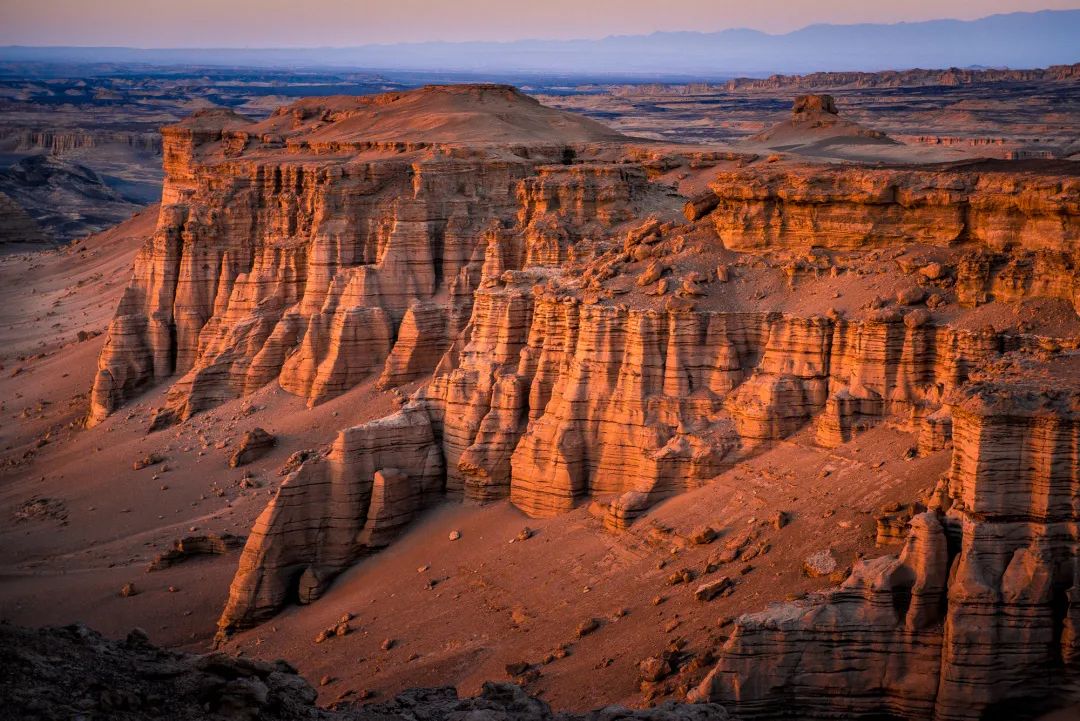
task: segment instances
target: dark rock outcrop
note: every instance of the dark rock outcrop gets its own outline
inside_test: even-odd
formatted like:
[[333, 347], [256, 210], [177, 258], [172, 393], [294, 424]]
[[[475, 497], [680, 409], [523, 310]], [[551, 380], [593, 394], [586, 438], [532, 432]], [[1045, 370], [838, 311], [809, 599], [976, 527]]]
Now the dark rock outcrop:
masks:
[[556, 713], [543, 701], [527, 695], [520, 687], [505, 683], [485, 683], [478, 697], [460, 699], [453, 688], [410, 689], [392, 700], [363, 706], [341, 701], [330, 710], [316, 706], [316, 691], [285, 661], [269, 662], [217, 653], [198, 655], [164, 650], [151, 645], [143, 631], [133, 630], [124, 641], [113, 641], [81, 625], [33, 630], [2, 623], [0, 627], [0, 716], [25, 721], [43, 721], [57, 719], [108, 719], [112, 721], [416, 721], [472, 720], [497, 721], [725, 721], [729, 715], [717, 704], [692, 705], [670, 702], [653, 709], [604, 708], [582, 713]]

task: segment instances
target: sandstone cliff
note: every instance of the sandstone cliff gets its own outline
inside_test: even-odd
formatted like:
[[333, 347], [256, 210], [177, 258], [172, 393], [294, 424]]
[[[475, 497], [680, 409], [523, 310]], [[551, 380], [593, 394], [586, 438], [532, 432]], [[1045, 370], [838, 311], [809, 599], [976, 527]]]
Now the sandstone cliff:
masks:
[[[1077, 438], [1075, 393], [1066, 388], [1044, 395], [984, 380], [1012, 361], [1045, 358], [1078, 345], [1076, 334], [991, 320], [999, 306], [1035, 301], [1080, 309], [1077, 251], [1080, 227], [1077, 175], [1052, 164], [909, 167], [800, 167], [710, 154], [715, 180], [689, 202], [669, 184], [707, 158], [620, 137], [594, 123], [544, 108], [503, 86], [470, 86], [382, 96], [301, 101], [257, 124], [223, 109], [203, 112], [164, 132], [166, 180], [158, 228], [141, 253], [101, 354], [89, 421], [97, 424], [152, 382], [171, 383], [153, 429], [273, 383], [315, 405], [370, 380], [385, 388], [422, 382], [396, 414], [341, 430], [328, 452], [312, 454], [284, 480], [249, 535], [220, 625], [222, 632], [261, 622], [290, 601], [312, 602], [359, 557], [386, 545], [423, 509], [445, 497], [482, 502], [506, 498], [532, 516], [552, 516], [593, 498], [609, 529], [623, 529], [659, 501], [708, 482], [739, 459], [799, 432], [830, 448], [883, 421], [917, 435], [915, 454], [954, 448], [953, 472], [924, 515], [914, 517], [903, 554], [863, 563], [841, 589], [813, 602], [742, 619], [699, 696], [733, 702], [741, 715], [767, 717], [793, 707], [808, 715], [893, 713], [903, 717], [975, 718], [985, 708], [1057, 685], [1055, 674], [1032, 679], [1031, 668], [1059, 668], [1075, 654], [1070, 610]], [[803, 114], [832, 115], [828, 102], [807, 99]]]
[[905, 548], [899, 557], [884, 557], [861, 563], [839, 589], [803, 603], [782, 606], [741, 618], [721, 654], [721, 660], [693, 697], [728, 702], [741, 718], [771, 718], [789, 712], [808, 718], [879, 717], [883, 710], [903, 718], [978, 719], [1011, 707], [1029, 713], [1054, 699], [1077, 659], [1076, 602], [1080, 582], [1075, 561], [1077, 512], [1074, 504], [1080, 468], [1080, 394], [1071, 382], [1055, 388], [1029, 382], [973, 382], [951, 398], [955, 440], [952, 469], [932, 499], [932, 510], [913, 519]]
[[[133, 279], [113, 323], [94, 386], [89, 423], [96, 424], [151, 381], [180, 376], [159, 419], [162, 425], [280, 378], [281, 386], [316, 403], [383, 371], [383, 363], [392, 356], [390, 376], [414, 377], [432, 369], [436, 353], [414, 347], [418, 321], [442, 335], [444, 346], [468, 317], [488, 245], [510, 235], [524, 236], [523, 256], [513, 263], [556, 264], [565, 259], [574, 242], [664, 204], [661, 190], [649, 187], [643, 170], [604, 163], [563, 166], [590, 145], [620, 137], [593, 122], [549, 110], [505, 87], [434, 88], [371, 99], [305, 100], [257, 125], [225, 110], [203, 111], [164, 131], [165, 186], [158, 229], [137, 260]], [[486, 126], [499, 145], [443, 145], [438, 140], [453, 134], [459, 121], [479, 133], [478, 116], [492, 119]], [[440, 304], [421, 317], [413, 302], [434, 300]], [[396, 127], [401, 139], [373, 141]], [[473, 109], [461, 119], [453, 110], [460, 104]], [[446, 128], [424, 115], [451, 120]]]
[[[630, 231], [625, 242], [589, 260], [582, 275], [524, 261], [530, 253], [511, 237], [491, 238], [468, 321], [395, 429], [421, 429], [430, 445], [381, 460], [382, 467], [399, 469], [418, 457], [442, 458], [445, 476], [440, 491], [480, 502], [506, 497], [532, 516], [564, 512], [591, 496], [606, 501], [608, 527], [623, 528], [657, 501], [706, 482], [747, 452], [810, 426], [823, 446], [844, 444], [857, 432], [887, 418], [919, 434], [922, 451], [937, 451], [950, 442], [951, 418], [942, 398], [968, 381], [970, 373], [1009, 352], [1037, 350], [1040, 339], [986, 328], [962, 329], [934, 323], [926, 309], [901, 307], [876, 309], [859, 318], [707, 310], [674, 296], [657, 308], [644, 290], [623, 291], [634, 265], [649, 274], [659, 254], [695, 264], [708, 249], [680, 250], [679, 226], [651, 222]], [[244, 625], [269, 614], [296, 589], [285, 589], [260, 599], [245, 591], [287, 583], [321, 556], [325, 538], [306, 545], [295, 565], [284, 571], [271, 564], [253, 562], [242, 567], [221, 627]], [[296, 525], [319, 526], [334, 516], [323, 505], [282, 502], [305, 520], [272, 523], [249, 543], [251, 559], [292, 545], [281, 533]], [[310, 482], [299, 476], [293, 483], [321, 487], [327, 474], [341, 473], [348, 463], [336, 451], [328, 465], [320, 460]], [[317, 568], [321, 584], [366, 550], [357, 541], [337, 562]], [[344, 475], [367, 495], [373, 491], [379, 464]], [[870, 227], [860, 242], [872, 248], [886, 240]], [[723, 208], [700, 221], [706, 228], [722, 222]], [[831, 238], [843, 249], [850, 241], [823, 235], [813, 245]], [[350, 515], [358, 523], [368, 516], [366, 507]], [[343, 432], [337, 449], [349, 433], [369, 433], [363, 427]], [[635, 262], [639, 249], [658, 249]], [[355, 539], [362, 527], [347, 531]]]
[[725, 87], [729, 90], [777, 90], [791, 88], [836, 88], [843, 87], [876, 88], [907, 87], [925, 85], [960, 85], [986, 83], [1048, 81], [1067, 82], [1080, 77], [1080, 64], [1072, 64], [1033, 69], [975, 69], [953, 68], [942, 70], [917, 69], [896, 71], [868, 72], [821, 72], [802, 75], [774, 75], [767, 78], [738, 78], [728, 81]]

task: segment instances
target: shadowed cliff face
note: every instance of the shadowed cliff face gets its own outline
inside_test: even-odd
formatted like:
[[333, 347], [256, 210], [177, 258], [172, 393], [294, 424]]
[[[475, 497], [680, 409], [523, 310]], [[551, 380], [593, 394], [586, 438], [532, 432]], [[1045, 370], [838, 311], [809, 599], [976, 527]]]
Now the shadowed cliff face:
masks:
[[[643, 145], [576, 117], [545, 108], [503, 86], [471, 86], [383, 96], [300, 101], [256, 125], [228, 111], [206, 111], [164, 132], [165, 197], [155, 235], [142, 250], [99, 360], [89, 422], [99, 422], [153, 382], [171, 384], [153, 430], [273, 382], [316, 405], [375, 377], [383, 388], [424, 381], [396, 414], [340, 431], [328, 453], [314, 454], [287, 477], [252, 529], [219, 624], [223, 633], [262, 621], [290, 602], [312, 603], [357, 558], [385, 545], [425, 507], [445, 497], [484, 502], [505, 497], [534, 517], [558, 514], [594, 498], [609, 530], [623, 529], [660, 500], [704, 484], [740, 459], [803, 430], [829, 448], [882, 421], [918, 434], [918, 453], [954, 448], [954, 470], [928, 514], [914, 519], [903, 555], [866, 562], [832, 597], [741, 621], [715, 671], [696, 694], [737, 703], [740, 713], [770, 717], [786, 704], [808, 715], [893, 713], [908, 717], [975, 718], [987, 705], [1026, 696], [1028, 673], [982, 657], [1020, 646], [1016, 663], [1029, 670], [1074, 655], [1066, 612], [1075, 579], [1063, 569], [1076, 541], [1060, 524], [1076, 523], [1075, 508], [1057, 503], [1049, 520], [1030, 510], [1048, 505], [1019, 495], [1059, 498], [1076, 476], [1075, 402], [1066, 394], [1035, 401], [1012, 389], [971, 384], [1008, 359], [1039, 362], [1078, 345], [1075, 335], [988, 323], [1000, 301], [1037, 301], [1079, 308], [1080, 185], [1074, 175], [1043, 166], [839, 167], [799, 167], [693, 149]], [[687, 200], [668, 183], [713, 165], [709, 190]], [[1013, 606], [1025, 606], [1024, 619], [982, 639], [980, 615], [1012, 619]], [[1038, 444], [1038, 460], [1027, 439], [1045, 419], [1055, 430]], [[839, 639], [858, 638], [850, 658], [836, 648]], [[1040, 638], [1061, 646], [1044, 660]], [[989, 500], [1001, 510], [974, 510]]]

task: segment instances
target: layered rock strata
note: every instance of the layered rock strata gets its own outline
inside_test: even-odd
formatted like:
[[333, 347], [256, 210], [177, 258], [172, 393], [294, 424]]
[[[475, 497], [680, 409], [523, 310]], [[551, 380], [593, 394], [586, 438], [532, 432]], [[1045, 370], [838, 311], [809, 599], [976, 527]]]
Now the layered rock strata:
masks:
[[[99, 360], [89, 421], [96, 424], [151, 382], [172, 383], [155, 429], [274, 382], [315, 405], [369, 380], [384, 388], [427, 380], [397, 414], [341, 431], [328, 454], [311, 457], [287, 477], [248, 538], [220, 625], [223, 632], [264, 620], [286, 603], [316, 600], [333, 578], [364, 554], [385, 545], [426, 506], [446, 496], [480, 502], [506, 498], [536, 517], [564, 512], [591, 497], [602, 501], [608, 528], [624, 528], [657, 501], [707, 482], [746, 454], [806, 428], [820, 445], [837, 446], [885, 418], [917, 434], [920, 454], [940, 451], [965, 429], [945, 397], [966, 387], [973, 372], [1007, 353], [1040, 351], [1047, 338], [947, 325], [921, 306], [923, 291], [854, 315], [718, 309], [733, 252], [764, 257], [777, 252], [864, 252], [912, 242], [964, 255], [954, 272], [925, 270], [964, 306], [1039, 296], [1077, 301], [1078, 187], [1074, 176], [1001, 172], [997, 167], [796, 169], [765, 164], [719, 173], [707, 192], [688, 203], [662, 177], [681, 163], [582, 120], [544, 108], [500, 85], [297, 102], [258, 124], [226, 111], [206, 111], [164, 132], [166, 180], [159, 227], [140, 255]], [[855, 606], [882, 603], [896, 585], [929, 589], [909, 632], [934, 645], [932, 608], [937, 580], [925, 562], [935, 522], [952, 533], [951, 519], [912, 518], [910, 547], [888, 572], [900, 580], [886, 587], [871, 578], [848, 594]], [[927, 708], [925, 697], [899, 709], [906, 714]], [[715, 271], [674, 269], [708, 262]]]
[[1022, 170], [1026, 166], [988, 161], [948, 166], [879, 169], [848, 167], [758, 167], [719, 173], [710, 187], [720, 200], [711, 215], [719, 237], [732, 250], [751, 251], [769, 248], [826, 248], [847, 249], [896, 246], [915, 242], [944, 247], [965, 243], [997, 252], [1011, 251], [1075, 253], [1080, 231], [1080, 177]]
[[[225, 110], [204, 111], [163, 131], [165, 178], [158, 229], [137, 258], [134, 275], [111, 325], [94, 384], [89, 422], [95, 425], [147, 384], [178, 375], [158, 422], [159, 427], [277, 380], [286, 389], [316, 403], [339, 394], [367, 378], [385, 374], [384, 383], [406, 382], [431, 371], [438, 353], [464, 325], [489, 247], [512, 235], [521, 241], [513, 257], [492, 258], [490, 263], [556, 265], [565, 260], [575, 241], [663, 204], [663, 189], [651, 187], [641, 166], [569, 161], [621, 136], [553, 110], [569, 139], [563, 143], [531, 141], [531, 126], [517, 129], [525, 145], [454, 146], [422, 140], [375, 142], [352, 138], [356, 124], [420, 97], [439, 107], [469, 90], [434, 88], [375, 101], [330, 99], [325, 107], [304, 101], [258, 125]], [[510, 113], [542, 107], [508, 88], [498, 87], [477, 90], [484, 102], [504, 103]], [[432, 333], [431, 343], [416, 344], [419, 333]]]
[[[821, 443], [834, 446], [886, 418], [922, 435], [947, 434], [952, 427], [939, 421], [951, 412], [942, 397], [967, 382], [970, 371], [1034, 340], [990, 331], [967, 331], [924, 324], [913, 327], [896, 311], [862, 321], [798, 318], [778, 313], [674, 312], [590, 305], [522, 282], [479, 289], [466, 341], [447, 353], [434, 378], [398, 415], [341, 432], [330, 459], [311, 460], [287, 481], [253, 531], [221, 623], [224, 630], [249, 624], [274, 613], [287, 598], [312, 598], [309, 574], [318, 578], [320, 587], [366, 551], [364, 523], [383, 516], [367, 510], [367, 497], [393, 478], [400, 484], [388, 517], [405, 520], [422, 506], [412, 489], [419, 483], [430, 498], [444, 494], [480, 502], [506, 498], [532, 516], [563, 513], [591, 496], [608, 500], [607, 527], [623, 528], [658, 501], [707, 482], [749, 451], [811, 425]], [[292, 493], [323, 493], [328, 479], [364, 499], [345, 514], [319, 500], [293, 498]], [[349, 438], [367, 436], [375, 430], [398, 433], [357, 471]], [[352, 544], [347, 552], [333, 534], [294, 537], [296, 527], [325, 529], [343, 522]], [[250, 594], [247, 588], [278, 589], [268, 595]], [[380, 481], [374, 471], [394, 468], [396, 472]], [[426, 459], [422, 469], [409, 469], [415, 459]], [[288, 563], [270, 560], [280, 553], [288, 555]]]
[[240, 623], [253, 623], [270, 615], [287, 602], [309, 602], [319, 597], [333, 578], [368, 550], [384, 546], [416, 513], [441, 495], [445, 471], [427, 414], [415, 406], [406, 406], [397, 414], [342, 431], [326, 456], [316, 455], [286, 477], [273, 498], [255, 522], [241, 556], [221, 623], [224, 631]]
[[717, 665], [693, 695], [696, 699], [725, 702], [740, 718], [772, 718], [789, 713], [804, 718], [880, 718], [882, 713], [913, 719], [981, 719], [1011, 708], [1021, 717], [1060, 699], [1075, 671], [1078, 649], [1077, 624], [1080, 575], [1076, 561], [1078, 513], [1075, 502], [1080, 482], [1080, 393], [1074, 385], [1048, 389], [1031, 383], [981, 382], [965, 386], [951, 402], [956, 437], [951, 471], [935, 495], [931, 511], [915, 517], [902, 554], [861, 562], [840, 588], [807, 602], [784, 605], [739, 619]]
[[1030, 297], [1056, 297], [1069, 301], [1080, 313], [1080, 179], [1074, 174], [1040, 173], [1035, 165], [1026, 173], [1023, 165], [990, 161], [922, 169], [792, 168], [756, 168], [722, 173], [709, 185], [715, 198], [699, 197], [695, 203], [712, 207], [709, 216], [726, 248], [744, 252], [822, 248], [851, 250], [900, 246], [911, 242], [967, 250], [957, 269], [956, 286], [960, 306], [970, 308], [995, 300], [1014, 301]]

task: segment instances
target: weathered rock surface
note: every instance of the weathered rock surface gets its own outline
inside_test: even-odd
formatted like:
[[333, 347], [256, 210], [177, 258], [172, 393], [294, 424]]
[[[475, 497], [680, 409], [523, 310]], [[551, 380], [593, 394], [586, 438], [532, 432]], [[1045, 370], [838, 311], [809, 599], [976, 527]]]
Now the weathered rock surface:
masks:
[[150, 644], [144, 632], [133, 630], [124, 641], [109, 640], [82, 625], [31, 630], [0, 623], [0, 705], [14, 718], [39, 720], [66, 718], [105, 718], [129, 721], [156, 718], [174, 721], [216, 719], [232, 721], [325, 719], [332, 718], [315, 706], [316, 692], [290, 665], [280, 660], [272, 663], [217, 654], [202, 656], [160, 649]]
[[945, 246], [962, 242], [975, 243], [993, 252], [1016, 251], [1074, 254], [1080, 230], [1076, 199], [1080, 193], [1080, 180], [1074, 176], [1008, 171], [1009, 166], [989, 161], [939, 169], [875, 169], [851, 167], [763, 167], [720, 173], [710, 186], [721, 200], [710, 216], [727, 248], [749, 251], [771, 248], [862, 248], [895, 246], [913, 242]]
[[188, 536], [174, 541], [171, 548], [157, 555], [147, 568], [149, 572], [165, 569], [198, 556], [209, 555], [221, 555], [242, 547], [246, 538], [229, 534], [207, 534], [201, 535]]
[[725, 702], [741, 718], [771, 718], [789, 712], [804, 718], [878, 718], [883, 712], [910, 719], [980, 719], [1009, 708], [1022, 718], [1067, 697], [1078, 648], [1076, 622], [1080, 580], [1076, 562], [1078, 512], [1074, 502], [1080, 477], [1080, 390], [1067, 384], [1056, 388], [1021, 382], [978, 382], [961, 389], [951, 403], [955, 429], [952, 470], [935, 497], [935, 508], [912, 519], [903, 553], [860, 562], [840, 588], [804, 603], [791, 604], [740, 618], [713, 671], [693, 694], [694, 699]]
[[132, 631], [124, 641], [109, 640], [82, 625], [31, 630], [0, 623], [0, 705], [26, 721], [83, 717], [138, 721], [149, 718], [167, 721], [200, 721], [207, 719], [226, 721], [434, 721], [442, 719], [481, 719], [499, 721], [723, 721], [729, 717], [720, 705], [668, 703], [647, 710], [611, 707], [580, 713], [553, 712], [545, 702], [527, 695], [520, 687], [505, 683], [485, 683], [478, 697], [460, 698], [453, 688], [410, 689], [391, 701], [363, 705], [340, 702], [330, 710], [316, 706], [316, 691], [285, 661], [268, 662], [220, 654], [197, 655], [160, 649], [150, 644], [142, 631]]
[[[368, 377], [381, 375], [384, 385], [404, 383], [431, 369], [435, 358], [464, 325], [481, 273], [563, 262], [573, 242], [599, 227], [629, 220], [663, 197], [660, 189], [650, 190], [643, 169], [606, 163], [564, 164], [624, 138], [595, 122], [546, 108], [506, 86], [451, 86], [366, 98], [336, 98], [299, 102], [256, 124], [226, 109], [203, 111], [163, 131], [165, 178], [161, 214], [156, 232], [137, 258], [134, 276], [111, 326], [94, 384], [89, 422], [95, 425], [147, 384], [178, 375], [156, 428], [277, 380], [287, 390], [316, 403], [342, 393]], [[512, 249], [501, 247], [511, 235], [520, 241]]]
[[250, 463], [262, 457], [272, 449], [276, 443], [275, 437], [263, 429], [257, 427], [246, 432], [239, 443], [237, 449], [230, 458], [229, 465], [234, 468]]
[[[165, 130], [166, 186], [158, 230], [142, 252], [100, 357], [89, 422], [99, 422], [145, 386], [168, 380], [172, 387], [153, 424], [158, 428], [273, 382], [314, 405], [371, 379], [381, 388], [420, 385], [397, 413], [340, 431], [329, 452], [298, 457], [248, 537], [219, 625], [222, 633], [260, 622], [291, 601], [312, 602], [356, 559], [388, 544], [418, 514], [439, 499], [508, 500], [532, 516], [553, 515], [596, 497], [607, 528], [624, 529], [656, 502], [706, 483], [745, 456], [801, 431], [824, 447], [838, 446], [883, 421], [919, 435], [911, 456], [953, 448], [953, 471], [929, 507], [882, 518], [880, 541], [905, 543], [902, 554], [858, 563], [839, 591], [741, 620], [697, 697], [730, 703], [741, 717], [893, 714], [905, 718], [969, 719], [1059, 689], [1077, 653], [1073, 617], [1077, 451], [1076, 389], [1037, 394], [1024, 385], [986, 383], [1001, 359], [1047, 357], [1078, 344], [1075, 338], [1039, 337], [1005, 325], [954, 322], [968, 307], [1038, 298], [1079, 306], [1080, 185], [1074, 175], [1004, 170], [993, 164], [930, 168], [803, 167], [766, 163], [720, 172], [707, 193], [687, 201], [657, 179], [666, 169], [644, 148], [571, 116], [542, 110], [504, 87], [485, 87], [299, 102], [259, 124], [216, 109]], [[752, 283], [758, 300], [778, 281], [792, 290], [808, 278], [834, 277], [889, 257], [907, 277], [880, 299], [842, 311], [764, 310], [763, 305], [720, 302]], [[833, 122], [835, 106], [820, 97], [800, 102], [797, 123]], [[732, 589], [702, 578], [702, 601]], [[923, 261], [878, 251], [915, 244]], [[447, 109], [467, 113], [468, 127], [456, 127]], [[833, 261], [847, 253], [864, 254], [845, 267]], [[755, 547], [725, 547], [732, 561]], [[846, 564], [813, 575], [844, 577]]]
[[412, 719], [419, 721], [435, 721], [439, 719], [481, 719], [493, 721], [725, 721], [730, 717], [719, 704], [688, 704], [669, 701], [652, 708], [639, 709], [614, 706], [579, 713], [567, 712], [553, 712], [545, 702], [527, 695], [525, 691], [513, 684], [486, 682], [477, 697], [461, 699], [453, 688], [417, 689], [407, 691], [390, 702], [369, 704], [354, 712], [356, 721], [386, 721]]
[[385, 545], [415, 513], [441, 496], [444, 475], [443, 460], [436, 446], [429, 417], [412, 403], [396, 414], [342, 431], [326, 457], [315, 455], [286, 477], [273, 499], [257, 519], [242, 554], [220, 625], [222, 631], [263, 620], [292, 597], [304, 604], [318, 598], [332, 579], [365, 552]]

